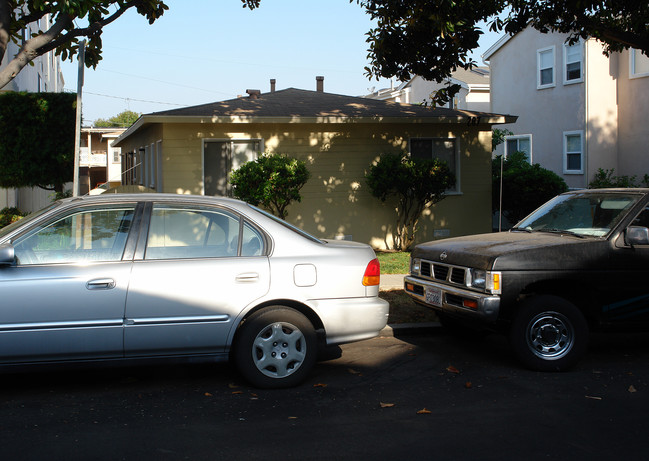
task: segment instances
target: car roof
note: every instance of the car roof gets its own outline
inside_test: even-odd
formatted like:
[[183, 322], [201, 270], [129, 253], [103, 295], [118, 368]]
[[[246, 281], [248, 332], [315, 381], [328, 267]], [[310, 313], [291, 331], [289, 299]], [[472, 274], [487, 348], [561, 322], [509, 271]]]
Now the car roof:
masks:
[[61, 204], [68, 204], [82, 202], [87, 204], [109, 202], [157, 201], [168, 201], [185, 202], [189, 201], [196, 202], [202, 202], [208, 204], [219, 204], [246, 205], [246, 202], [237, 199], [226, 197], [182, 194], [162, 193], [134, 193], [106, 194], [96, 195], [87, 195], [62, 199]]

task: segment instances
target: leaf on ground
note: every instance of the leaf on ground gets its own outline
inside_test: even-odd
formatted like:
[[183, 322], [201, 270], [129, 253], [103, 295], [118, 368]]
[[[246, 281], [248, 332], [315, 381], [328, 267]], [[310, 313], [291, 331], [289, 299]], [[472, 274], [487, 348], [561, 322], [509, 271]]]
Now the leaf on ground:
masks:
[[293, 416], [289, 416], [288, 419], [299, 419], [297, 417]]
[[595, 400], [602, 400], [602, 397], [592, 396], [586, 395], [585, 398]]
[[327, 384], [321, 383], [316, 383], [318, 384], [314, 384], [313, 387], [320, 387], [324, 388], [328, 386]]
[[460, 372], [457, 368], [451, 365], [449, 365], [446, 369], [448, 372], [456, 374], [459, 374]]
[[628, 389], [628, 390], [630, 393], [634, 393], [637, 392], [636, 388], [632, 385], [630, 385]]
[[359, 375], [362, 373], [358, 371], [351, 368], [348, 368], [348, 372], [352, 374]]
[[429, 410], [425, 408], [422, 409], [417, 411], [417, 414], [430, 414], [433, 413]]
[[237, 391], [233, 391], [232, 394], [233, 395], [239, 394], [243, 394], [243, 391], [239, 391], [241, 390]]
[[467, 381], [465, 384], [465, 388], [467, 389], [471, 389], [473, 385], [472, 384], [470, 381]]
[[393, 407], [396, 405], [393, 403], [388, 403], [380, 402], [380, 407], [383, 408], [388, 408]]
[[229, 383], [228, 386], [230, 389], [234, 389], [239, 387], [239, 386], [233, 383]]
[[211, 393], [207, 392], [206, 393], [205, 391], [204, 396], [211, 397], [212, 395]]

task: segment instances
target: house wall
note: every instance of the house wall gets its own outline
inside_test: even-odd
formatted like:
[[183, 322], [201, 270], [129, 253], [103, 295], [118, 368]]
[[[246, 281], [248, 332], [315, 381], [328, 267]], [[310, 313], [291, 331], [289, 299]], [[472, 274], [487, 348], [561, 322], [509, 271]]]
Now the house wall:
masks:
[[619, 104], [619, 117], [618, 140], [619, 150], [622, 154], [618, 164], [619, 168], [616, 173], [632, 176], [637, 175], [639, 179], [649, 172], [649, 155], [647, 155], [647, 146], [649, 146], [649, 131], [648, 127], [649, 113], [649, 75], [630, 79], [630, 51], [624, 51], [619, 55], [618, 62], [619, 88], [617, 93]]
[[[584, 42], [583, 57], [584, 78], [582, 82], [565, 84], [564, 79], [564, 45], [567, 34], [543, 34], [531, 28], [527, 28], [510, 39], [490, 57], [491, 81], [491, 108], [492, 112], [513, 114], [519, 117], [515, 124], [502, 126], [517, 135], [532, 134], [532, 161], [561, 175], [570, 188], [582, 188], [587, 186], [597, 168], [615, 168], [617, 164], [617, 106], [616, 91], [617, 71], [615, 63], [603, 55], [601, 45], [592, 39]], [[564, 173], [564, 132], [583, 131], [584, 172], [579, 174]], [[554, 47], [555, 84], [550, 88], [537, 89], [537, 50]]]
[[301, 191], [303, 202], [291, 204], [287, 220], [321, 238], [349, 238], [383, 248], [390, 246], [396, 215], [394, 211], [395, 202], [383, 203], [372, 196], [364, 181], [364, 174], [381, 153], [395, 153], [407, 150], [409, 137], [456, 137], [460, 169], [460, 194], [449, 196], [426, 212], [420, 223], [418, 241], [491, 231], [491, 169], [490, 156], [491, 132], [488, 126], [468, 128], [464, 125], [433, 125], [423, 124], [383, 125], [361, 124], [231, 124], [211, 125], [167, 124], [161, 131], [151, 130], [144, 136], [133, 136], [124, 142], [121, 152], [129, 152], [162, 136], [163, 192], [183, 194], [201, 194], [203, 190], [202, 153], [203, 139], [263, 139], [265, 151], [286, 154], [304, 160], [312, 174], [311, 178]]

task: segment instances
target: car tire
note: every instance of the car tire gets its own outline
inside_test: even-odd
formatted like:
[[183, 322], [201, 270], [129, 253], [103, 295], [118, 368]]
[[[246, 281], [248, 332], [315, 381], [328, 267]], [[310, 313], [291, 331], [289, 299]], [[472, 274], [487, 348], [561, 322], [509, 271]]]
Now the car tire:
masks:
[[279, 388], [295, 386], [303, 381], [312, 369], [317, 357], [317, 339], [313, 325], [304, 315], [294, 309], [280, 306], [266, 308], [251, 315], [241, 326], [235, 340], [234, 353], [234, 360], [241, 374], [253, 385], [260, 388]]
[[517, 357], [526, 367], [540, 371], [563, 371], [573, 367], [585, 353], [588, 345], [588, 325], [583, 315], [575, 305], [560, 297], [549, 295], [539, 295], [525, 300], [520, 306], [511, 326], [510, 335], [510, 342]]

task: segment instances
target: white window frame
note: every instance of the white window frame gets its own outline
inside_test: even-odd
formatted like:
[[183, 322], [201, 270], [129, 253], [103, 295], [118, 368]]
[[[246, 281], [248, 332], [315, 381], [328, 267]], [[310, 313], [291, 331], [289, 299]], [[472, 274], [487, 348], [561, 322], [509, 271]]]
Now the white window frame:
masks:
[[530, 150], [528, 154], [528, 159], [530, 164], [534, 163], [533, 162], [533, 149], [532, 134], [521, 134], [517, 135], [513, 135], [505, 136], [504, 149], [504, 157], [507, 158], [509, 154], [507, 141], [514, 139], [518, 140], [519, 139], [528, 139], [529, 141]]
[[[551, 88], [556, 86], [556, 49], [554, 45], [549, 47], [543, 48], [537, 50], [537, 89], [542, 89]], [[541, 68], [541, 55], [546, 52], [551, 52], [552, 60], [552, 82], [548, 84], [541, 84], [541, 71], [548, 68]]]
[[[584, 78], [584, 60], [583, 43], [581, 40], [573, 45], [570, 45], [564, 42], [563, 49], [563, 84], [566, 85], [572, 84], [579, 83], [583, 82]], [[568, 64], [571, 64], [577, 61], [572, 61], [568, 62], [568, 49], [573, 47], [579, 47], [579, 54], [580, 74], [579, 78], [573, 79], [568, 79], [567, 72]]]
[[[563, 131], [563, 174], [584, 174], [584, 134], [583, 130], [575, 130], [573, 131]], [[568, 152], [568, 143], [567, 141], [569, 136], [573, 136], [578, 134], [580, 138], [580, 170], [572, 170], [568, 169], [568, 154], [574, 154], [577, 152]]]
[[641, 54], [640, 50], [635, 49], [633, 48], [629, 48], [629, 78], [632, 79], [638, 78], [649, 77], [649, 72], [636, 72], [636, 56], [639, 54], [642, 58], [649, 59], [649, 57]]

